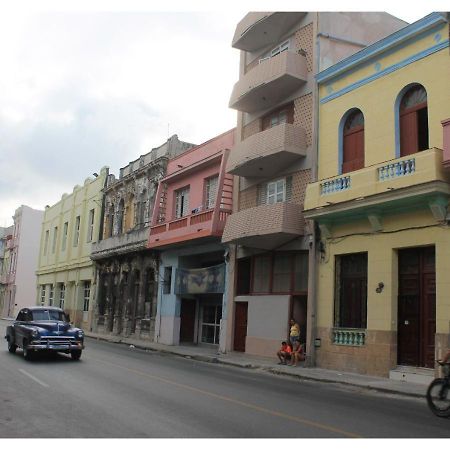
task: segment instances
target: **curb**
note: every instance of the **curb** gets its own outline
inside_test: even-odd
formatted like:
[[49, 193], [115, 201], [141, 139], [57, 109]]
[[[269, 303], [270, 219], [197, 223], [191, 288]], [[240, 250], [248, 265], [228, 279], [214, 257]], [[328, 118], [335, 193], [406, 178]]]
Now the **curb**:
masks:
[[120, 339], [113, 339], [100, 336], [93, 336], [86, 332], [85, 336], [96, 340], [129, 346], [132, 345], [137, 349], [162, 353], [173, 355], [185, 358], [208, 363], [218, 364], [247, 369], [257, 370], [259, 369], [272, 374], [280, 376], [285, 376], [310, 381], [339, 385], [355, 387], [364, 390], [389, 394], [393, 395], [404, 396], [420, 399], [424, 399], [427, 395], [408, 392], [402, 392], [392, 389], [367, 385], [361, 385], [345, 381], [317, 378], [299, 373], [290, 373], [281, 371], [276, 368], [261, 365], [257, 365], [250, 363], [241, 363], [224, 360], [219, 357], [213, 356], [195, 355], [188, 355], [175, 350], [155, 348], [150, 346], [140, 345], [135, 343], [131, 344]]

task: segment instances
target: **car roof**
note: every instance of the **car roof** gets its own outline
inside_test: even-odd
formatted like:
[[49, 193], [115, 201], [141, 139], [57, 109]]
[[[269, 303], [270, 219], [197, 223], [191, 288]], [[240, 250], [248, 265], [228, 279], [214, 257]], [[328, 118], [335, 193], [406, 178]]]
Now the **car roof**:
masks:
[[24, 310], [28, 310], [32, 311], [41, 310], [52, 310], [63, 311], [62, 309], [58, 307], [48, 306], [32, 306], [28, 307], [25, 307], [21, 309]]

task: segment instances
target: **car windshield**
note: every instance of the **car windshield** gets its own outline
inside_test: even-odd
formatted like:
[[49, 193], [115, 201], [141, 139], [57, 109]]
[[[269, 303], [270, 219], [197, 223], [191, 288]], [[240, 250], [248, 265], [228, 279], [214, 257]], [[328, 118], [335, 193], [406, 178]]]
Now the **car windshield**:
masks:
[[36, 311], [32, 311], [32, 316], [34, 321], [41, 321], [53, 320], [64, 321], [66, 320], [64, 312], [56, 310], [34, 310]]

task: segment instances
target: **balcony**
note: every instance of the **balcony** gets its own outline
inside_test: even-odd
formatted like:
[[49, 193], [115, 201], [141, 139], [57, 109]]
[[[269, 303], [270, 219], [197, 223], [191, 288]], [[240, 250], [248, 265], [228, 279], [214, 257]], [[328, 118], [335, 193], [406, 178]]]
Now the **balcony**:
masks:
[[450, 118], [441, 122], [441, 123], [443, 127], [443, 165], [446, 169], [450, 169]]
[[16, 243], [16, 239], [15, 238], [11, 238], [6, 241], [6, 247], [7, 249], [11, 249], [15, 247]]
[[250, 12], [239, 22], [236, 28], [232, 43], [232, 47], [238, 49], [250, 52], [255, 51], [270, 44], [278, 42], [284, 34], [305, 16], [306, 12]]
[[242, 76], [234, 86], [229, 104], [230, 109], [231, 108], [250, 113], [260, 110], [268, 109], [277, 105], [302, 86], [307, 81], [307, 75], [306, 56], [289, 51], [285, 51], [275, 56], [261, 61], [260, 64]]
[[231, 209], [218, 209], [209, 209], [205, 211], [193, 214], [174, 220], [150, 227], [150, 236], [148, 246], [149, 248], [166, 247], [195, 239], [206, 238], [216, 236], [221, 236], [225, 227], [226, 220], [231, 213]]
[[368, 218], [371, 223], [380, 227], [380, 218], [382, 214], [400, 212], [420, 208], [429, 207], [437, 220], [445, 220], [447, 199], [450, 195], [450, 174], [446, 174], [442, 165], [443, 151], [435, 147], [421, 152], [368, 167], [343, 175], [324, 180], [308, 185], [306, 193], [304, 214], [306, 218], [326, 222], [329, 218], [335, 222], [341, 220]]
[[278, 203], [269, 205], [267, 204], [243, 210], [232, 214], [228, 219], [221, 242], [243, 245], [249, 247], [271, 250], [304, 233], [304, 223], [301, 211], [302, 207], [299, 205], [291, 203]]
[[149, 226], [140, 229], [132, 230], [122, 234], [98, 241], [92, 245], [91, 259], [96, 260], [122, 254], [146, 249], [146, 246], [148, 238]]
[[248, 177], [271, 177], [293, 163], [301, 157], [306, 156], [306, 136], [303, 128], [290, 124], [285, 123], [271, 128], [253, 135], [236, 145], [230, 155], [227, 166], [227, 172], [237, 176]]

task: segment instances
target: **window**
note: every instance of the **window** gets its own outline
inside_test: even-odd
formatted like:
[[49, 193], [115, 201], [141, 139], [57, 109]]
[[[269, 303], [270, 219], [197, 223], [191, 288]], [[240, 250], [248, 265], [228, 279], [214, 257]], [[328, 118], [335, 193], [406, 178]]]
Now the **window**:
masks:
[[64, 309], [65, 299], [65, 290], [66, 288], [64, 283], [61, 283], [60, 286], [60, 290], [59, 307], [62, 309]]
[[364, 168], [364, 117], [362, 113], [359, 109], [354, 109], [347, 117], [344, 124], [342, 132], [342, 162], [341, 173], [346, 173]]
[[185, 216], [189, 214], [189, 186], [179, 189], [179, 190], [175, 191], [175, 218], [180, 218]]
[[146, 224], [148, 222], [147, 213], [146, 215], [147, 209], [147, 191], [148, 190], [144, 189], [140, 197], [140, 200], [138, 208], [138, 212], [139, 218], [138, 223], [142, 225], [142, 224]]
[[73, 245], [75, 247], [77, 247], [79, 242], [80, 224], [80, 216], [77, 216], [75, 220], [74, 236]]
[[263, 61], [267, 60], [283, 52], [288, 50], [290, 45], [290, 42], [291, 41], [287, 40], [282, 43], [274, 48], [268, 53], [266, 54], [261, 58], [260, 57], [259, 64]]
[[54, 292], [54, 287], [52, 283], [49, 288], [49, 306], [53, 306]]
[[84, 291], [83, 300], [84, 298], [83, 305], [83, 311], [85, 312], [89, 311], [90, 292], [90, 288], [91, 284], [90, 281], [85, 281], [84, 284]]
[[[276, 253], [259, 255], [252, 258], [252, 280], [250, 294], [288, 293], [306, 293], [308, 288], [308, 252], [274, 252]], [[241, 276], [241, 269], [244, 269], [242, 276], [246, 276], [247, 265], [238, 265], [238, 280]]]
[[124, 217], [124, 199], [121, 199], [119, 203], [118, 210], [117, 220], [117, 224], [118, 234], [122, 234], [123, 233]]
[[335, 326], [346, 328], [366, 328], [367, 318], [367, 253], [352, 254], [337, 256], [335, 262], [336, 272], [335, 313]]
[[172, 267], [165, 267], [164, 270], [163, 290], [163, 294], [169, 294], [171, 293], [172, 275]]
[[218, 181], [218, 176], [214, 176], [205, 180], [205, 209], [209, 209], [214, 208], [217, 195]]
[[66, 247], [68, 231], [68, 222], [65, 222], [63, 226], [62, 244], [61, 248], [63, 252], [64, 250], [65, 252]]
[[43, 285], [41, 287], [41, 306], [43, 306], [45, 305], [46, 291], [46, 287], [47, 286]]
[[271, 182], [267, 183], [267, 204], [272, 204], [282, 202], [284, 202], [286, 197], [286, 179], [281, 179]]
[[284, 123], [288, 123], [292, 124], [294, 121], [294, 106], [293, 102], [288, 104], [271, 112], [262, 118], [262, 131]]
[[44, 255], [47, 255], [48, 250], [49, 238], [49, 230], [46, 230], [45, 236], [44, 247]]
[[94, 209], [91, 209], [89, 212], [88, 225], [87, 242], [91, 242], [93, 238], [94, 226]]
[[58, 232], [58, 227], [54, 227], [53, 239], [52, 244], [52, 253], [55, 253], [56, 249], [57, 236]]
[[427, 102], [427, 93], [423, 86], [419, 85], [413, 85], [402, 97], [400, 103], [399, 119], [400, 145], [400, 156], [404, 156], [428, 149], [429, 145], [428, 115]]
[[114, 211], [115, 207], [114, 204], [111, 204], [109, 208], [108, 218], [108, 222], [107, 233], [106, 232], [107, 237], [112, 237], [114, 232]]

